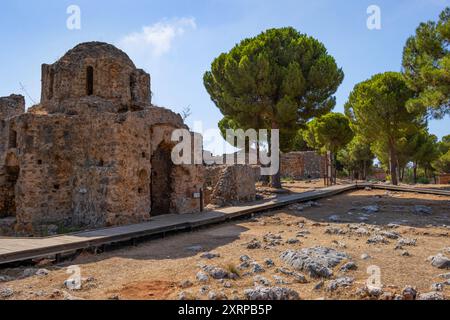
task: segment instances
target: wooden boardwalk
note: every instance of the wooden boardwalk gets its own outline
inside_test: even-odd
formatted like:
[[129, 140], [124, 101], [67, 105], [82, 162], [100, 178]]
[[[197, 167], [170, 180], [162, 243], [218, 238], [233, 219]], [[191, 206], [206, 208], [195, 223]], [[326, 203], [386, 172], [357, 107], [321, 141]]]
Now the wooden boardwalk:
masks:
[[0, 238], [0, 265], [15, 262], [27, 261], [32, 259], [62, 254], [84, 249], [133, 240], [153, 236], [162, 236], [167, 233], [181, 231], [187, 231], [197, 228], [224, 222], [251, 214], [281, 207], [294, 203], [320, 199], [336, 195], [345, 192], [367, 187], [395, 191], [433, 194], [450, 196], [450, 191], [431, 189], [423, 189], [366, 184], [350, 184], [337, 186], [301, 193], [280, 196], [272, 200], [261, 201], [239, 206], [225, 208], [209, 212], [195, 214], [173, 215], [164, 215], [153, 218], [148, 222], [139, 224], [95, 230], [44, 238]]
[[42, 238], [0, 238], [0, 265], [15, 262], [25, 261], [37, 258], [51, 256], [104, 245], [123, 242], [146, 237], [166, 234], [170, 232], [187, 231], [204, 226], [225, 222], [234, 219], [254, 213], [281, 207], [298, 202], [315, 200], [356, 189], [358, 187], [352, 184], [327, 188], [303, 193], [280, 196], [273, 200], [260, 201], [236, 207], [230, 207], [204, 213], [177, 215], [173, 214], [154, 217], [151, 221], [139, 224], [94, 230], [59, 236]]

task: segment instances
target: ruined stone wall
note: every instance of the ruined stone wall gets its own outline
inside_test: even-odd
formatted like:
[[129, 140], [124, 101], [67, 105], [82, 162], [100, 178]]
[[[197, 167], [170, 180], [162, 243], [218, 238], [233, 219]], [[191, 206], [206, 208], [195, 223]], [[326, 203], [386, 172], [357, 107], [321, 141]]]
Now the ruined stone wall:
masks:
[[437, 184], [450, 184], [450, 174], [442, 174], [437, 177]]
[[171, 164], [171, 151], [174, 144], [171, 140], [173, 129], [186, 128], [180, 115], [169, 110], [151, 105], [150, 77], [145, 71], [138, 69], [125, 53], [109, 44], [97, 42], [91, 42], [78, 45], [53, 64], [42, 66], [42, 87], [41, 102], [24, 113], [24, 97], [14, 96], [0, 99], [0, 232], [7, 226], [14, 225], [18, 235], [45, 234], [49, 231], [110, 226], [136, 223], [146, 221], [154, 214], [191, 213], [200, 211], [201, 203], [197, 196], [204, 184], [202, 165], [191, 165], [175, 166]]
[[205, 204], [221, 207], [231, 205], [237, 205], [244, 202], [256, 201], [256, 179], [255, 170], [252, 166], [244, 165], [234, 165], [232, 166], [211, 166], [205, 168]]
[[324, 175], [325, 158], [316, 152], [311, 152], [294, 152], [282, 154], [280, 160], [281, 173], [282, 177], [288, 177], [294, 179], [300, 180], [305, 179], [317, 179], [323, 177]]
[[[28, 113], [13, 119], [11, 123], [17, 130], [17, 143], [19, 151], [16, 156], [20, 172], [17, 178], [15, 200], [18, 231], [24, 234], [45, 232], [45, 228], [57, 226], [61, 228], [78, 227], [101, 227], [142, 222], [150, 219], [152, 210], [151, 191], [152, 155], [158, 145], [164, 141], [170, 141], [172, 131], [176, 128], [184, 128], [181, 117], [166, 109], [149, 106], [142, 111], [122, 113], [97, 112], [93, 105], [98, 104], [98, 98], [85, 99], [86, 106], [77, 101], [78, 111], [77, 115]], [[163, 195], [171, 200], [171, 208], [167, 213], [183, 213], [200, 211], [200, 202], [192, 196], [203, 187], [201, 167], [188, 165], [174, 168], [170, 174], [174, 177], [170, 194]]]
[[10, 95], [9, 97], [0, 97], [0, 218], [11, 216], [11, 212], [15, 212], [15, 187], [14, 180], [17, 175], [16, 168], [12, 162], [16, 159], [9, 159], [10, 162], [8, 167], [5, 166], [7, 158], [7, 150], [10, 148], [15, 150], [16, 136], [15, 128], [11, 126], [8, 119], [19, 115], [25, 113], [25, 100], [23, 96], [19, 95]]

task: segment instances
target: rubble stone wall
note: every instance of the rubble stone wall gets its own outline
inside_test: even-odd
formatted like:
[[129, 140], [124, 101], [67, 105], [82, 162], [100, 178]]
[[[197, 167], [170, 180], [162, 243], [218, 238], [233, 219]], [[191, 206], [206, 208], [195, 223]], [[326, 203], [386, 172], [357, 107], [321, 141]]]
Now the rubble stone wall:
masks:
[[308, 151], [306, 152], [294, 152], [282, 154], [280, 160], [281, 173], [282, 177], [287, 177], [298, 180], [309, 179], [316, 179], [324, 177], [325, 163], [325, 158], [316, 152], [312, 151]]
[[[13, 225], [17, 235], [43, 235], [50, 231], [105, 227], [143, 222], [158, 214], [199, 212], [202, 206], [197, 196], [203, 186], [203, 165], [166, 166], [158, 167], [155, 154], [164, 146], [166, 151], [163, 157], [167, 164], [173, 144], [171, 137], [174, 129], [187, 129], [180, 115], [169, 110], [150, 104], [150, 76], [140, 69], [136, 69], [132, 61], [121, 51], [108, 44], [94, 42], [78, 45], [54, 64], [43, 66], [42, 102], [24, 113], [24, 99], [17, 96], [0, 99], [0, 231]], [[88, 67], [93, 69], [93, 83], [89, 83]], [[163, 186], [165, 192], [158, 194], [159, 186]], [[164, 204], [161, 210], [157, 211], [159, 202]]]
[[256, 176], [254, 167], [246, 165], [235, 165], [231, 166], [213, 166], [205, 168], [205, 204], [221, 207], [231, 205], [236, 205], [245, 202], [255, 201], [256, 197]]

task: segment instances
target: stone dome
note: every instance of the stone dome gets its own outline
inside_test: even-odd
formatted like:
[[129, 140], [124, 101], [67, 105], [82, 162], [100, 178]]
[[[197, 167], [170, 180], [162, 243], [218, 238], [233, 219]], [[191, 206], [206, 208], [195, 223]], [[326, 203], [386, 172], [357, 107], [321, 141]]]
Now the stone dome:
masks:
[[82, 64], [87, 60], [96, 60], [107, 59], [116, 60], [118, 63], [131, 68], [136, 68], [133, 62], [126, 53], [114, 46], [110, 44], [102, 42], [94, 42], [87, 42], [79, 44], [69, 51], [53, 65], [56, 68], [65, 68]]
[[110, 44], [101, 42], [86, 42], [78, 45], [71, 49], [60, 59], [51, 65], [43, 64], [42, 69], [42, 85], [41, 104], [50, 101], [58, 103], [65, 100], [90, 96], [98, 97], [123, 106], [150, 102], [150, 76], [142, 70], [138, 69], [126, 53]]

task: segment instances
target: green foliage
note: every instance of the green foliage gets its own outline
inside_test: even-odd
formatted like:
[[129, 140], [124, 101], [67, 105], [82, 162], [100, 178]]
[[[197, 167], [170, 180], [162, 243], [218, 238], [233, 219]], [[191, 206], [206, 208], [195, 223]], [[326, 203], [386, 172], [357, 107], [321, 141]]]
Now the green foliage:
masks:
[[419, 131], [414, 136], [412, 142], [414, 151], [412, 155], [411, 160], [420, 166], [429, 170], [433, 170], [431, 163], [437, 160], [440, 155], [438, 145], [438, 140], [436, 136], [429, 134], [428, 129], [423, 129]]
[[315, 149], [310, 148], [304, 138], [303, 135], [304, 130], [300, 129], [301, 130], [298, 130], [293, 140], [292, 151], [311, 151]]
[[409, 112], [406, 107], [406, 102], [413, 97], [413, 91], [407, 87], [406, 83], [403, 77], [400, 73], [392, 72], [385, 73], [376, 75], [370, 79], [355, 86], [345, 106], [346, 115], [351, 119], [352, 127], [356, 133], [372, 143], [372, 149], [379, 159], [384, 164], [389, 163], [393, 183], [397, 185], [397, 173], [399, 157], [399, 151], [403, 148], [402, 139], [417, 132], [418, 128], [423, 127], [423, 120], [417, 112]]
[[441, 155], [433, 164], [433, 166], [438, 172], [443, 173], [450, 173], [450, 151], [449, 151], [444, 154]]
[[340, 113], [330, 113], [319, 118], [316, 118], [307, 124], [307, 128], [303, 133], [303, 138], [307, 143], [309, 147], [319, 150], [323, 153], [329, 151], [336, 153], [347, 145], [353, 138], [354, 134], [350, 127], [350, 123], [347, 117]]
[[416, 96], [409, 101], [407, 105], [409, 110], [422, 112], [428, 109], [431, 115], [437, 118], [441, 118], [446, 114], [450, 114], [450, 83], [449, 79], [450, 69], [450, 54], [448, 45], [450, 40], [450, 8], [446, 8], [441, 14], [437, 22], [431, 21], [425, 23], [421, 23], [417, 29], [416, 34], [408, 39], [405, 46], [403, 54], [403, 68], [405, 78], [409, 87], [416, 92]]
[[335, 105], [335, 100], [333, 96], [343, 79], [343, 71], [337, 67], [334, 58], [330, 56], [322, 43], [289, 27], [290, 28], [270, 29], [253, 38], [243, 40], [229, 52], [221, 54], [212, 64], [211, 71], [206, 72], [204, 76], [204, 84], [213, 101], [225, 117], [233, 120], [240, 128], [269, 129], [281, 129], [281, 144], [285, 150], [293, 147], [292, 140], [296, 135], [298, 131], [310, 118], [328, 113]]
[[337, 159], [343, 166], [346, 172], [354, 176], [355, 178], [364, 179], [366, 178], [372, 166], [375, 155], [372, 153], [370, 144], [361, 136], [356, 135], [353, 139], [346, 147], [338, 152]]

